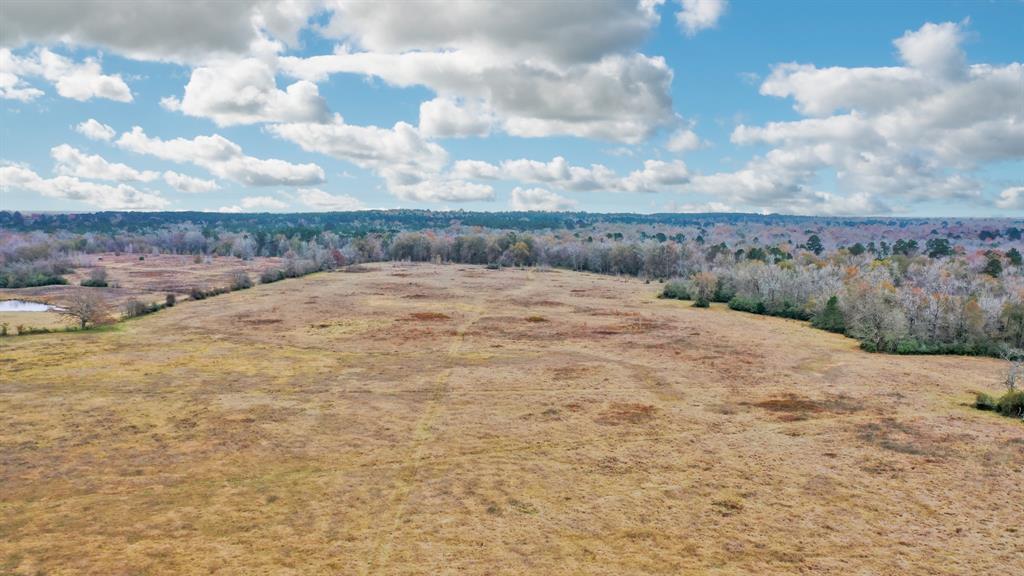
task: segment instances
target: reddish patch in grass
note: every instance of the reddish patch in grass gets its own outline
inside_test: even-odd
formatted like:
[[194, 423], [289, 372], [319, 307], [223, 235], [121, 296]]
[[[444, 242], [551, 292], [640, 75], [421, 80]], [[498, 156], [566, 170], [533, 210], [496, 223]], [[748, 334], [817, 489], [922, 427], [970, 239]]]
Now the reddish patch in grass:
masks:
[[625, 403], [615, 402], [610, 405], [609, 409], [602, 413], [596, 420], [598, 423], [610, 425], [631, 424], [638, 424], [647, 422], [653, 419], [656, 408], [652, 405], [636, 403]]
[[438, 312], [416, 312], [411, 314], [410, 315], [410, 319], [418, 321], [432, 321], [447, 320], [451, 318], [449, 315]]

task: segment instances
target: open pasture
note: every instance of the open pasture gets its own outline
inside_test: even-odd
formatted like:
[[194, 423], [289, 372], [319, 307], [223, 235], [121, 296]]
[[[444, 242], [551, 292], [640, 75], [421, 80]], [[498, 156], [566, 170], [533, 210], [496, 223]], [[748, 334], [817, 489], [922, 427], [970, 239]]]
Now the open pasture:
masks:
[[968, 406], [975, 390], [997, 391], [1004, 367], [996, 359], [873, 355], [858, 350], [855, 341], [790, 321], [656, 299], [657, 284], [573, 272], [455, 266], [379, 264], [362, 267], [363, 273], [321, 273], [181, 305], [101, 331], [4, 339], [0, 356], [0, 572], [18, 574], [1005, 574], [1024, 563], [1024, 504], [1019, 497], [1024, 470], [1024, 425]]

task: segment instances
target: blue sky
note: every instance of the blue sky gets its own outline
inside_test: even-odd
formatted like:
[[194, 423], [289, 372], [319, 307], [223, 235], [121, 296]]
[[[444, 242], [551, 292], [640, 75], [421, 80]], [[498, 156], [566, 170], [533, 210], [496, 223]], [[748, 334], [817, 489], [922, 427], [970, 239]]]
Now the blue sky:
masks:
[[9, 2], [0, 31], [0, 202], [2, 209], [45, 210], [147, 209], [253, 211], [307, 211], [362, 208], [567, 209], [593, 211], [732, 211], [859, 215], [1024, 215], [1024, 2], [785, 3], [690, 0], [664, 3], [454, 3], [238, 2], [216, 4], [81, 2], [40, 10], [32, 2]]

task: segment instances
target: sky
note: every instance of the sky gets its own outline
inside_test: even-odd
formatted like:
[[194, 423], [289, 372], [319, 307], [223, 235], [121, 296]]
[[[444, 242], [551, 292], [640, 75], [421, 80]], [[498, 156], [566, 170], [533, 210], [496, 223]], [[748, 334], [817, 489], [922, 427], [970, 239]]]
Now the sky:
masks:
[[1024, 2], [751, 2], [712, 0], [457, 2], [237, 1], [233, 2], [5, 1], [0, 7], [0, 209], [33, 211], [188, 210], [236, 212], [302, 212], [388, 208], [621, 212], [753, 212], [827, 215], [968, 216], [1024, 216]]

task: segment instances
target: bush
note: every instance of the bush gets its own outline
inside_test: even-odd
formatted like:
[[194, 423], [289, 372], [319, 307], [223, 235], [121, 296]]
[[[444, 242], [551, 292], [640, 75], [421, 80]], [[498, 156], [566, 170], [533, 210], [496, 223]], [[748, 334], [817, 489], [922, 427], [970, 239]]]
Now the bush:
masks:
[[251, 279], [247, 273], [243, 271], [238, 271], [233, 274], [231, 290], [241, 290], [251, 288], [253, 284]]
[[729, 308], [734, 310], [757, 314], [766, 314], [766, 309], [764, 303], [760, 300], [738, 296], [737, 296], [728, 301]]
[[149, 307], [139, 300], [131, 299], [123, 305], [123, 314], [124, 318], [133, 318], [147, 314], [149, 311]]
[[1024, 418], [1024, 391], [1020, 390], [1008, 392], [1001, 397], [996, 404], [995, 409], [1001, 414], [1005, 416], [1012, 417]]
[[92, 270], [89, 277], [81, 282], [81, 286], [88, 287], [106, 287], [108, 286], [106, 270], [100, 266]]
[[982, 393], [977, 393], [974, 407], [980, 410], [992, 411], [996, 409], [997, 401], [993, 397], [988, 394]]
[[165, 300], [165, 307], [173, 307], [176, 303], [176, 295], [172, 293], [167, 293]]
[[709, 308], [710, 304], [709, 299], [701, 298], [693, 302], [692, 306], [699, 308]]
[[285, 279], [286, 275], [283, 270], [266, 270], [261, 273], [260, 278], [260, 283], [264, 284], [276, 282]]
[[828, 331], [838, 333], [845, 333], [845, 321], [841, 311], [838, 305], [838, 297], [833, 295], [827, 302], [825, 308], [812, 318], [812, 325], [817, 328]]
[[665, 298], [683, 300], [691, 300], [690, 290], [686, 283], [679, 281], [674, 281], [666, 283], [660, 296], [661, 298]]

